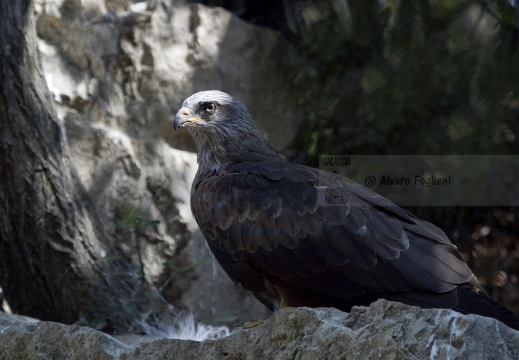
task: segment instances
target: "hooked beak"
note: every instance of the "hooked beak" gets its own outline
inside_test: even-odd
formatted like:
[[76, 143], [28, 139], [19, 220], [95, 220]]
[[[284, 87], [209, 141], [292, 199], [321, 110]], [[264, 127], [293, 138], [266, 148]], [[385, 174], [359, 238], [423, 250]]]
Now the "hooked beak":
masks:
[[182, 107], [177, 113], [174, 118], [174, 129], [176, 130], [183, 127], [187, 124], [193, 124], [203, 120], [203, 119], [197, 117], [193, 117], [193, 116], [190, 109], [186, 107]]

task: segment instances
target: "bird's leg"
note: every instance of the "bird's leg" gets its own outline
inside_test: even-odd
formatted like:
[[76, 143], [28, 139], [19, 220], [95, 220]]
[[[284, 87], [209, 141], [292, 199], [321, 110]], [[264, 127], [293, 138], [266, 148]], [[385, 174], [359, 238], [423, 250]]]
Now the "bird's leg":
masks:
[[[280, 304], [278, 310], [291, 306], [289, 304], [288, 295], [286, 292], [279, 288], [274, 286], [271, 286], [276, 289], [279, 295], [280, 299]], [[265, 320], [261, 320], [252, 322], [248, 322], [244, 323], [244, 329], [248, 329], [253, 328], [260, 325], [268, 319], [263, 319]]]

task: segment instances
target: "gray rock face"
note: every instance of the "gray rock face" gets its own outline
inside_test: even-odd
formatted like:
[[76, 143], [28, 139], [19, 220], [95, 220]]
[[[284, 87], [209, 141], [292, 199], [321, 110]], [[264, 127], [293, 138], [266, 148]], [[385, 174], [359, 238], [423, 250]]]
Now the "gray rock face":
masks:
[[198, 90], [219, 89], [234, 95], [248, 105], [260, 128], [275, 148], [284, 149], [295, 133], [301, 114], [291, 88], [292, 83], [286, 41], [277, 32], [245, 23], [224, 10], [170, 0], [150, 1], [136, 4], [125, 0], [35, 0], [36, 22], [42, 61], [49, 89], [54, 95], [58, 118], [63, 122], [63, 130], [80, 178], [94, 201], [107, 233], [114, 239], [113, 246], [119, 248], [169, 300], [178, 307], [190, 309], [205, 322], [223, 321], [229, 324], [264, 318], [270, 314], [262, 305], [228, 279], [219, 266], [215, 264], [192, 217], [189, 205], [189, 190], [197, 165], [194, 144], [185, 131], [174, 132], [171, 120], [185, 98]]
[[519, 332], [512, 330], [492, 319], [472, 315], [464, 316], [450, 310], [423, 309], [381, 300], [368, 307], [353, 308], [350, 314], [331, 308], [290, 308], [282, 309], [256, 328], [241, 331], [222, 339], [199, 342], [186, 340], [175, 340], [163, 339], [142, 343], [136, 347], [128, 346], [105, 334], [86, 328], [43, 322], [12, 326], [0, 331], [0, 359], [129, 359], [309, 359], [515, 359], [519, 358]]
[[6, 328], [15, 325], [20, 325], [28, 323], [35, 323], [39, 321], [39, 320], [24, 316], [17, 315], [13, 314], [9, 314], [2, 311], [0, 311], [0, 332], [4, 330]]

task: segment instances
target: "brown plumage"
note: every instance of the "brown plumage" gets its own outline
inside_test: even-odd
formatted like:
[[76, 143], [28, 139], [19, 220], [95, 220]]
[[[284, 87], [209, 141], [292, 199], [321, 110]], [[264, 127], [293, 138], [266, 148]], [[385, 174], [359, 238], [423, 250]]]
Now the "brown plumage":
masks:
[[[354, 305], [366, 305], [379, 298], [425, 307], [449, 308], [464, 313], [473, 313], [496, 318], [519, 330], [519, 319], [512, 313], [488, 298], [456, 248], [439, 228], [414, 216], [381, 196], [345, 178], [312, 168], [287, 162], [268, 146], [256, 127], [246, 107], [234, 98], [220, 91], [203, 91], [195, 94], [185, 100], [174, 121], [175, 128], [185, 127], [195, 140], [198, 150], [199, 168], [191, 189], [191, 205], [194, 216], [214, 255], [229, 276], [273, 310], [286, 306], [331, 306], [347, 311]], [[347, 203], [330, 206], [323, 203], [324, 195], [342, 195]]]

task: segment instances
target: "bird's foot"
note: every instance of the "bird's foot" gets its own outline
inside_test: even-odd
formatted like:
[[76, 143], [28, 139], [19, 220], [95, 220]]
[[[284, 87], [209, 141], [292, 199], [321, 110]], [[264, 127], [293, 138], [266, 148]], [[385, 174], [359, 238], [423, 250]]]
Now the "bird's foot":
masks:
[[265, 320], [259, 320], [261, 321], [245, 322], [243, 326], [244, 328], [245, 329], [250, 329], [258, 326], [265, 322]]

